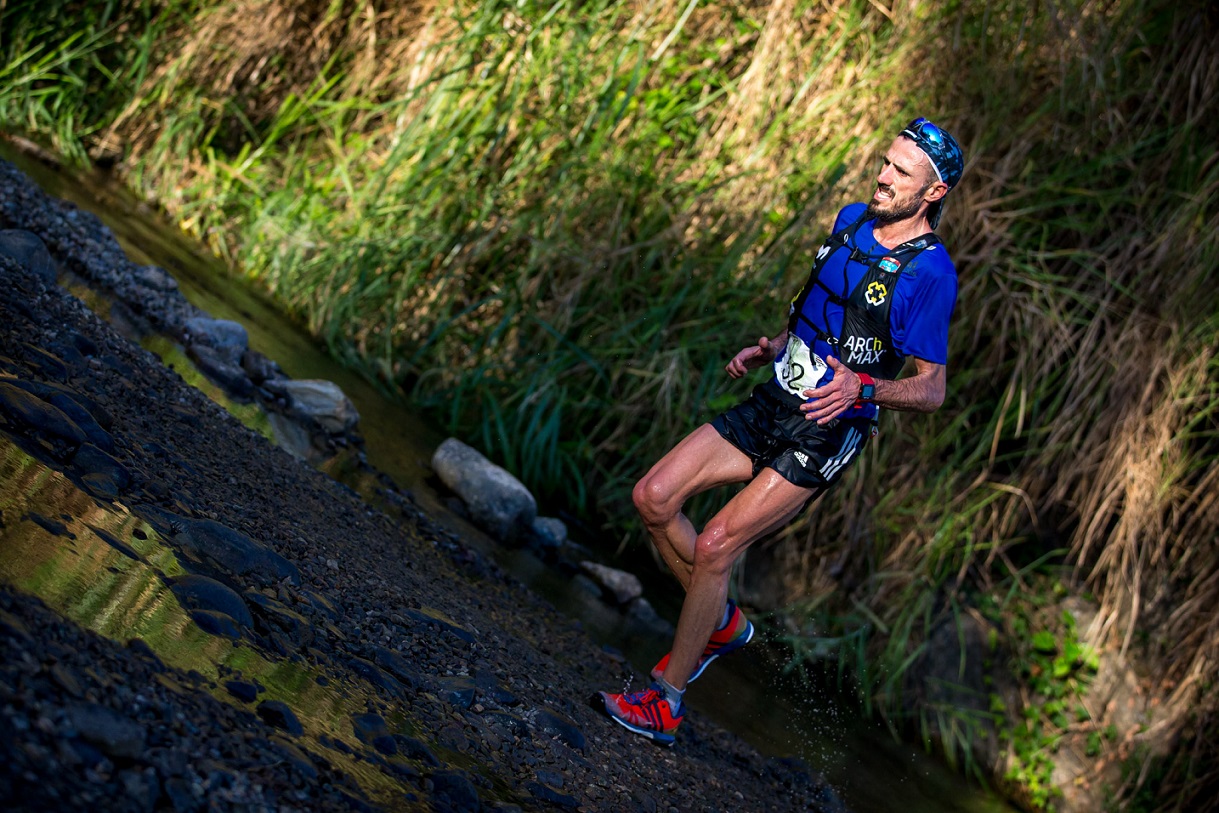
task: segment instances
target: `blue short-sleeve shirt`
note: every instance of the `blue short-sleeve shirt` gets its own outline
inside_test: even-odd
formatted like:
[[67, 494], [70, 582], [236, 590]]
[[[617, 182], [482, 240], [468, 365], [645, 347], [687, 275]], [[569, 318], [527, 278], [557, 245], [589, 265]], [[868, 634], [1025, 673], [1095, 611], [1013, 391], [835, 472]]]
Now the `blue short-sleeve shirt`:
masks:
[[[944, 246], [939, 243], [922, 251], [906, 264], [895, 286], [890, 314], [890, 326], [893, 345], [900, 354], [939, 364], [947, 364], [948, 328], [957, 298], [958, 284], [955, 268]], [[850, 251], [838, 250], [830, 257], [820, 275], [821, 281], [845, 298], [858, 284], [869, 268], [866, 263], [849, 259]], [[830, 301], [825, 291], [818, 286], [812, 286], [803, 306], [803, 315], [833, 336], [840, 336], [842, 328], [843, 307]], [[840, 357], [849, 351], [844, 347], [837, 353], [802, 320], [797, 320], [796, 333], [822, 359], [832, 355], [847, 367], [851, 367], [851, 359]], [[884, 250], [873, 235], [873, 221], [866, 221], [856, 231], [856, 244], [865, 254], [878, 255]], [[867, 204], [857, 203], [844, 207], [834, 223], [834, 234], [846, 228], [863, 215]], [[867, 404], [851, 417], [874, 417], [877, 411], [875, 404]], [[833, 379], [833, 370], [828, 368], [817, 385], [823, 385]]]

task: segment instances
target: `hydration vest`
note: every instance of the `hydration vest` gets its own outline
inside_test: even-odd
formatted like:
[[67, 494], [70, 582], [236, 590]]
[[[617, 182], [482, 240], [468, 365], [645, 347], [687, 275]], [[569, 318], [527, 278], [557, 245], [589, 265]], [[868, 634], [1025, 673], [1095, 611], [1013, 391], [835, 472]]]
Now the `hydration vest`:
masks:
[[[893, 346], [889, 317], [897, 281], [917, 254], [942, 241], [933, 233], [928, 233], [876, 255], [866, 254], [856, 246], [856, 233], [867, 217], [866, 211], [855, 222], [829, 237], [819, 250], [808, 280], [792, 303], [788, 327], [789, 336], [794, 336], [798, 322], [802, 321], [814, 330], [818, 338], [830, 345], [841, 362], [853, 371], [884, 379], [897, 379], [906, 359]], [[868, 264], [868, 269], [854, 289], [848, 293], [848, 263], [843, 264], [842, 295], [833, 289], [820, 277], [832, 254], [845, 248], [850, 251], [849, 260]], [[822, 289], [830, 301], [844, 309], [840, 336], [828, 334], [828, 313], [823, 311], [821, 326], [810, 320], [802, 311], [814, 284]]]

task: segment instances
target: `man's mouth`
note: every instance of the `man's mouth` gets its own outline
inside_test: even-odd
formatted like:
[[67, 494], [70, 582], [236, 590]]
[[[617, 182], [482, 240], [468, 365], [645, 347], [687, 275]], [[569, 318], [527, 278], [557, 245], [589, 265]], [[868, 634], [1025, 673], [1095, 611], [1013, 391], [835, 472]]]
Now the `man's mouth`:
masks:
[[875, 193], [874, 194], [874, 200], [880, 201], [891, 200], [893, 196], [893, 188], [882, 185], [878, 185]]

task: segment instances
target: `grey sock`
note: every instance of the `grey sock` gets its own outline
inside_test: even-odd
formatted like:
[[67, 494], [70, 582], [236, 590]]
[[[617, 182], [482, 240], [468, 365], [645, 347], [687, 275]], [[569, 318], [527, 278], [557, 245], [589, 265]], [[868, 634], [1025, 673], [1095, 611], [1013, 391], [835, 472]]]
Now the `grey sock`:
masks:
[[676, 715], [682, 704], [683, 696], [685, 690], [678, 690], [662, 678], [658, 682], [660, 687], [663, 691], [666, 699], [670, 706], [671, 712]]
[[731, 619], [733, 606], [731, 603], [726, 603], [722, 619], [716, 630], [721, 630], [727, 627], [728, 624]]

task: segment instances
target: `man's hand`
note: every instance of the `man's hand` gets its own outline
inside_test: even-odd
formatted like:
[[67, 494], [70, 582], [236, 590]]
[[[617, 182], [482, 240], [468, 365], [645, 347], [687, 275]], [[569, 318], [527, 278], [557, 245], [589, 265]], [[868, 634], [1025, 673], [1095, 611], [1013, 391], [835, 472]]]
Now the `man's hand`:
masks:
[[827, 356], [825, 360], [834, 373], [832, 380], [821, 387], [803, 390], [803, 395], [817, 400], [800, 405], [799, 409], [804, 412], [806, 420], [817, 420], [819, 424], [824, 424], [843, 413], [857, 402], [862, 386], [859, 376], [832, 356]]
[[[760, 368], [772, 362], [777, 354], [778, 336], [773, 344], [766, 336], [759, 338], [757, 344], [743, 349], [735, 355], [725, 368], [730, 377], [737, 379], [743, 377], [751, 370]], [[785, 338], [786, 333], [780, 335]]]

